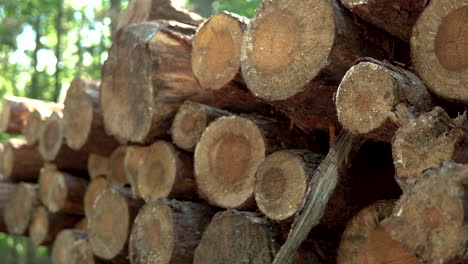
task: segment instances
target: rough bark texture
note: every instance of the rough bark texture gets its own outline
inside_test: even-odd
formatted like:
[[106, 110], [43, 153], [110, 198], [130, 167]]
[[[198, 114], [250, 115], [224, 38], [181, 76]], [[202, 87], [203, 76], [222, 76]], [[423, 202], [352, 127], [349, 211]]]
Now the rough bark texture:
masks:
[[134, 198], [142, 198], [139, 192], [138, 181], [138, 169], [140, 161], [144, 154], [148, 149], [147, 147], [137, 146], [129, 146], [126, 148], [126, 152], [124, 160], [124, 165], [125, 175], [127, 180], [131, 187]]
[[124, 161], [126, 153], [126, 148], [127, 150], [128, 146], [121, 146], [114, 150], [114, 151], [109, 158], [110, 175], [108, 177], [108, 182], [110, 186], [123, 186], [129, 183], [125, 174]]
[[22, 181], [37, 181], [39, 176], [39, 170], [43, 167], [44, 162], [36, 147], [28, 144], [25, 140], [17, 139], [9, 139], [4, 144], [4, 151], [2, 157], [3, 174], [6, 180], [15, 182]]
[[444, 163], [440, 168], [436, 168], [426, 171], [418, 180], [399, 200], [392, 215], [382, 223], [386, 231], [390, 233], [391, 237], [402, 245], [412, 253], [427, 263], [465, 263], [468, 258], [468, 223], [466, 219], [467, 212], [468, 166], [451, 163]]
[[164, 141], [157, 141], [146, 149], [140, 160], [137, 172], [137, 176], [138, 192], [146, 202], [153, 201], [157, 199], [167, 197], [181, 199], [193, 199], [196, 195], [196, 186], [193, 171], [193, 160], [190, 155], [177, 149], [171, 144]]
[[182, 202], [174, 200], [161, 200], [146, 204], [140, 211], [135, 221], [130, 239], [129, 250], [129, 256], [131, 263], [136, 264], [142, 263], [175, 264], [192, 264], [194, 252], [201, 239], [201, 235], [210, 221], [215, 212], [214, 209], [204, 204], [199, 204], [191, 202]]
[[361, 134], [366, 137], [387, 142], [391, 141], [398, 127], [406, 123], [415, 116], [428, 111], [432, 108], [432, 102], [431, 97], [421, 80], [414, 74], [406, 70], [392, 65], [387, 62], [383, 62], [368, 58], [366, 58], [350, 69], [345, 75], [336, 93], [336, 107], [339, 121], [345, 129], [355, 134]]
[[48, 118], [52, 115], [54, 111], [50, 109], [46, 108], [42, 109], [36, 109], [31, 113], [27, 116], [26, 123], [25, 127], [22, 132], [25, 137], [26, 141], [27, 139], [28, 144], [33, 145], [37, 143], [39, 139], [41, 127], [47, 118]]
[[15, 187], [15, 185], [10, 183], [0, 183], [0, 232], [6, 233], [8, 231], [5, 222], [5, 213], [7, 204], [14, 191]]
[[31, 113], [36, 109], [46, 109], [54, 111], [60, 111], [63, 109], [63, 105], [50, 102], [48, 102], [27, 98], [10, 96], [6, 96], [3, 101], [2, 110], [2, 114], [0, 118], [0, 132], [2, 133], [21, 134], [26, 124], [27, 117]]
[[89, 237], [87, 232], [85, 231], [74, 229], [68, 229], [61, 232], [60, 233], [54, 243], [52, 249], [51, 257], [54, 264], [89, 264], [102, 263], [94, 257], [91, 245], [89, 241]]
[[468, 103], [468, 14], [468, 1], [464, 0], [431, 0], [428, 5], [419, 17], [413, 30], [411, 41], [411, 56], [413, 60], [413, 65], [415, 70], [431, 91], [440, 96], [453, 101]]
[[105, 177], [100, 176], [91, 180], [91, 181], [87, 187], [84, 197], [84, 210], [86, 217], [90, 217], [94, 203], [97, 198], [108, 186], [108, 182]]
[[93, 179], [98, 177], [101, 176], [109, 178], [110, 174], [110, 166], [109, 164], [110, 162], [108, 157], [99, 155], [97, 154], [92, 154], [91, 152], [88, 159], [87, 168], [90, 178]]
[[38, 186], [31, 184], [21, 183], [16, 185], [7, 202], [5, 206], [4, 213], [4, 220], [9, 234], [22, 235], [27, 233], [28, 229], [32, 216], [34, 210], [39, 204]]
[[100, 105], [99, 94], [99, 90], [100, 82], [80, 77], [76, 77], [70, 85], [64, 102], [63, 119], [65, 134], [65, 138], [68, 146], [72, 149], [77, 151], [83, 149], [89, 152], [95, 153], [106, 156], [110, 154], [118, 145], [117, 140], [107, 134], [104, 127], [104, 122]]

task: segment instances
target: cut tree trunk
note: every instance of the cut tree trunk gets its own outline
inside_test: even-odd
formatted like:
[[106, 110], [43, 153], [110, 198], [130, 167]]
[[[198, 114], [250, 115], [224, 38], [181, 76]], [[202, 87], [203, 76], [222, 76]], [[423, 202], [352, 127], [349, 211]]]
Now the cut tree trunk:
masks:
[[146, 204], [140, 211], [133, 226], [129, 246], [129, 257], [132, 264], [154, 263], [163, 264], [192, 264], [194, 251], [201, 239], [201, 235], [210, 221], [215, 212], [214, 209], [204, 204], [199, 204], [191, 202], [182, 202], [174, 200], [164, 200], [164, 199]]
[[127, 150], [128, 146], [121, 146], [114, 150], [114, 151], [109, 158], [109, 162], [110, 174], [108, 177], [108, 182], [110, 186], [123, 186], [129, 183], [125, 174], [124, 161], [126, 153], [126, 148]]
[[110, 162], [108, 157], [103, 156], [96, 154], [91, 153], [88, 159], [87, 168], [90, 178], [93, 179], [101, 176], [109, 178], [110, 176]]
[[221, 116], [229, 116], [233, 114], [230, 112], [205, 105], [189, 101], [186, 101], [178, 110], [171, 127], [171, 133], [174, 144], [187, 151], [193, 152], [203, 132], [210, 123]]
[[394, 207], [395, 200], [380, 200], [363, 209], [355, 216], [349, 222], [342, 236], [338, 252], [337, 264], [351, 264], [374, 263], [411, 264], [415, 264], [419, 263], [417, 258], [411, 254], [398, 243], [391, 238], [389, 234], [382, 228], [381, 223], [384, 219], [390, 216]]
[[468, 238], [468, 223], [466, 219], [468, 204], [467, 198], [468, 182], [468, 165], [461, 165], [454, 163], [445, 163], [439, 168], [434, 168], [425, 172], [408, 191], [404, 193], [396, 205], [393, 214], [381, 223], [391, 237], [412, 253], [418, 256], [426, 263], [465, 263], [468, 258], [467, 242]]
[[7, 206], [8, 201], [12, 195], [14, 191], [15, 187], [15, 184], [9, 183], [0, 183], [0, 232], [7, 233], [7, 227], [5, 223], [5, 213]]
[[80, 217], [72, 215], [60, 214], [55, 214], [48, 212], [46, 208], [42, 206], [38, 206], [34, 211], [29, 229], [29, 236], [32, 242], [37, 246], [42, 245], [50, 246], [56, 237], [62, 230], [73, 227], [77, 224], [80, 219]]
[[133, 200], [130, 189], [121, 187], [119, 188], [108, 188], [101, 194], [95, 202], [88, 220], [89, 224], [90, 241], [94, 254], [101, 258], [114, 261], [127, 259], [128, 245], [128, 241], [131, 229], [138, 212], [143, 204], [143, 200]]
[[46, 108], [42, 109], [36, 109], [31, 113], [28, 116], [26, 120], [26, 124], [24, 129], [23, 130], [23, 134], [28, 143], [28, 144], [33, 145], [37, 143], [39, 139], [41, 127], [44, 123], [46, 119], [50, 117], [53, 113], [54, 111], [50, 109]]
[[104, 126], [104, 122], [100, 105], [99, 94], [99, 81], [76, 77], [70, 85], [64, 102], [63, 119], [65, 134], [65, 138], [68, 146], [72, 149], [77, 151], [83, 149], [89, 152], [96, 153], [101, 155], [108, 156], [119, 144], [116, 139], [106, 133]]
[[40, 198], [42, 202], [48, 209], [51, 213], [64, 213], [82, 215], [84, 214], [83, 199], [88, 184], [87, 180], [69, 174], [58, 170], [52, 165], [47, 165], [41, 170], [41, 174], [39, 179], [40, 193]]
[[54, 264], [93, 264], [102, 263], [93, 255], [93, 251], [89, 241], [89, 237], [87, 232], [85, 231], [74, 229], [68, 229], [62, 231], [57, 237], [53, 245], [52, 249], [51, 258]]
[[297, 213], [301, 208], [306, 195], [308, 186], [317, 167], [323, 158], [322, 154], [318, 154], [305, 150], [282, 150], [274, 153], [266, 157], [265, 161], [261, 163], [256, 172], [255, 181], [255, 200], [260, 210], [269, 218], [278, 221], [288, 219]]
[[100, 176], [91, 180], [88, 186], [87, 187], [84, 197], [83, 204], [84, 202], [84, 208], [85, 216], [89, 218], [92, 211], [92, 208], [96, 199], [108, 186], [108, 182], [105, 177]]
[[345, 129], [355, 134], [361, 134], [366, 137], [377, 140], [390, 142], [399, 126], [406, 123], [414, 117], [424, 112], [430, 111], [432, 107], [432, 102], [431, 97], [424, 85], [417, 76], [410, 72], [385, 62], [378, 61], [370, 58], [366, 58], [353, 67], [347, 72], [338, 88], [336, 95], [336, 107], [339, 121]]
[[468, 130], [464, 131], [462, 127], [462, 122], [466, 122], [466, 115], [453, 121], [441, 107], [436, 107], [433, 111], [422, 115], [403, 126], [398, 130], [392, 144], [392, 151], [396, 171], [395, 178], [402, 190], [406, 191], [415, 182], [422, 172], [431, 167], [438, 167], [444, 162], [453, 160], [468, 163], [468, 152], [464, 153], [463, 149], [468, 147]]
[[139, 192], [138, 181], [138, 169], [141, 159], [144, 154], [148, 149], [147, 147], [137, 146], [129, 146], [126, 148], [126, 152], [124, 160], [124, 164], [125, 176], [131, 187], [132, 193], [135, 198], [142, 198]]
[[21, 183], [16, 185], [9, 198], [5, 206], [4, 213], [4, 220], [9, 234], [24, 235], [28, 232], [28, 227], [32, 218], [33, 211], [40, 203], [38, 192], [38, 186], [36, 185], [24, 183]]
[[196, 186], [193, 174], [193, 160], [191, 156], [177, 149], [171, 144], [164, 141], [158, 141], [148, 147], [142, 156], [138, 167], [137, 174], [138, 192], [145, 201], [148, 202], [167, 197], [181, 199], [191, 199], [197, 196]]
[[400, 0], [341, 0], [341, 3], [354, 14], [366, 21], [382, 29], [408, 43], [410, 40], [413, 27], [418, 17], [428, 3], [428, 0], [412, 0], [414, 1]]
[[61, 111], [64, 105], [55, 103], [42, 101], [28, 98], [10, 96], [6, 96], [3, 101], [2, 112], [0, 119], [0, 133], [21, 134], [26, 124], [27, 117], [36, 109], [46, 109], [54, 111]]
[[[192, 70], [199, 83], [203, 88], [217, 90], [223, 88], [225, 85], [234, 80], [240, 84], [244, 83], [240, 72], [241, 48], [243, 35], [249, 21], [248, 19], [229, 12], [224, 11], [212, 16], [199, 27], [194, 38], [192, 53]], [[236, 90], [235, 84], [231, 86]]]
[[411, 56], [413, 60], [414, 69], [432, 92], [449, 100], [462, 102], [468, 105], [468, 5], [468, 1], [464, 0], [432, 0], [419, 17], [413, 30], [411, 41]]
[[3, 169], [3, 173], [5, 180], [14, 182], [23, 181], [28, 181], [37, 182], [39, 176], [39, 172], [42, 167], [44, 162], [36, 146], [29, 145], [25, 140], [17, 139], [9, 139], [4, 144], [4, 149], [2, 157]]

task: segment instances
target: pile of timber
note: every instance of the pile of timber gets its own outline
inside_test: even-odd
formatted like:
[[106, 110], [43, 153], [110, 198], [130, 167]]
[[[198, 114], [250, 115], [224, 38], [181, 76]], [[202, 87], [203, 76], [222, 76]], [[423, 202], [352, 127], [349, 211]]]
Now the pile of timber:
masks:
[[70, 85], [63, 105], [25, 98], [5, 97], [0, 121], [1, 132], [23, 134], [26, 139], [9, 139], [0, 146], [0, 231], [30, 237], [34, 244], [52, 246], [52, 263], [115, 263], [202, 264], [247, 263], [264, 264], [305, 263], [314, 264], [337, 263], [468, 263], [468, 124], [466, 110], [468, 103], [468, 0], [303, 0], [263, 0], [251, 20], [224, 11], [206, 19], [167, 0], [133, 0], [121, 15], [100, 81], [76, 77]]

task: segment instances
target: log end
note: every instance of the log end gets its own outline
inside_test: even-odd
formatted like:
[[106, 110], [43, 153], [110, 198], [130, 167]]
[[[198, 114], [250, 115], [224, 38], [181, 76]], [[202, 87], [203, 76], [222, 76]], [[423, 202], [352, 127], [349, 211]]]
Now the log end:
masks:
[[208, 124], [208, 118], [207, 113], [203, 111], [203, 107], [199, 104], [186, 101], [179, 109], [174, 119], [171, 129], [171, 133], [174, 144], [181, 148], [189, 151], [194, 149], [199, 140], [201, 135]]
[[44, 159], [44, 160], [48, 161], [52, 161], [56, 158], [63, 143], [64, 128], [63, 125], [61, 114], [54, 112], [44, 123], [41, 127], [40, 131], [39, 140], [39, 151]]
[[95, 262], [92, 249], [88, 240], [88, 235], [85, 231], [79, 230], [69, 229], [61, 232], [57, 237], [53, 245], [52, 250], [51, 256], [53, 263], [58, 264], [94, 264]]
[[4, 146], [2, 158], [4, 158], [2, 160], [3, 176], [4, 176], [6, 180], [11, 180], [11, 176], [13, 171], [13, 167], [15, 163], [15, 159], [14, 150], [13, 150], [11, 145], [9, 144], [5, 144], [2, 146]]
[[91, 214], [92, 208], [94, 203], [97, 198], [108, 186], [108, 182], [105, 177], [100, 176], [92, 180], [88, 186], [84, 196], [84, 208], [85, 214], [88, 218]]
[[4, 133], [7, 132], [9, 126], [10, 120], [10, 111], [11, 111], [9, 102], [8, 104], [7, 101], [6, 97], [3, 101], [2, 107], [2, 111], [0, 117], [0, 133]]
[[111, 186], [124, 186], [124, 185], [129, 183], [127, 180], [125, 173], [124, 162], [127, 146], [121, 146], [114, 150], [113, 152], [109, 158], [110, 174], [108, 178], [109, 184]]
[[51, 110], [46, 112], [48, 113], [42, 113], [37, 109], [28, 115], [25, 128], [24, 127], [23, 133], [28, 143], [28, 144], [32, 145], [37, 143], [39, 138], [39, 134], [40, 128], [44, 119], [52, 114]]
[[88, 172], [89, 174], [91, 179], [96, 178], [100, 176], [106, 177], [110, 177], [110, 162], [108, 157], [103, 156], [91, 153], [89, 156], [87, 166]]
[[13, 191], [10, 198], [9, 198], [5, 207], [6, 209], [4, 213], [5, 220], [5, 224], [9, 233], [11, 234], [22, 235], [26, 233], [32, 217], [33, 211], [35, 207], [38, 203], [37, 189], [34, 185], [22, 183], [16, 186]]
[[40, 206], [35, 209], [33, 214], [31, 223], [29, 229], [29, 235], [31, 240], [35, 245], [39, 245], [43, 244], [46, 240], [48, 235], [49, 229], [49, 224], [48, 213], [46, 208], [42, 206]]

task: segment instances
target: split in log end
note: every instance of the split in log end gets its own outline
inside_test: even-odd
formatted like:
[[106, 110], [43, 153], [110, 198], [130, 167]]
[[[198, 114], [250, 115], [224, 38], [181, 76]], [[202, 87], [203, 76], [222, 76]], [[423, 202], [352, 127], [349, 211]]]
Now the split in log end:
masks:
[[84, 206], [85, 216], [90, 217], [93, 205], [98, 196], [108, 187], [108, 182], [105, 177], [100, 176], [93, 179], [89, 184], [86, 190], [84, 197]]

